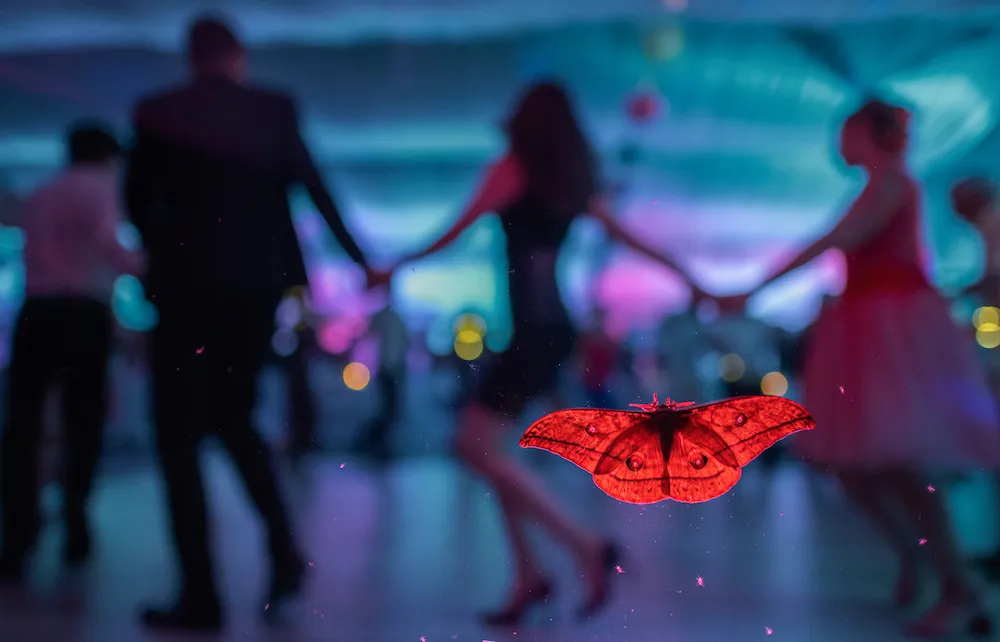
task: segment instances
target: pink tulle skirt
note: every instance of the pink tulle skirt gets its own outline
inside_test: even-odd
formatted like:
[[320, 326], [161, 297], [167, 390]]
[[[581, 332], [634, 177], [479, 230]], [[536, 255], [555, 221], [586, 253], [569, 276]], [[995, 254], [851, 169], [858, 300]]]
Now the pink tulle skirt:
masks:
[[808, 349], [803, 382], [805, 404], [817, 421], [816, 429], [793, 437], [792, 448], [802, 457], [819, 465], [840, 469], [898, 467], [938, 470], [1000, 469], [1000, 421], [984, 368], [975, 353], [975, 343], [951, 319], [946, 300], [930, 287], [848, 294], [822, 315], [814, 329]]

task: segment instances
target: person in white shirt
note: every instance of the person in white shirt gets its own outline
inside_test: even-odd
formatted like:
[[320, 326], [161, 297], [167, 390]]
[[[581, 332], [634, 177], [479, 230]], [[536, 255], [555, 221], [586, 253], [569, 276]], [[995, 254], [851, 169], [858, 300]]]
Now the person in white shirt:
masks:
[[388, 443], [393, 425], [398, 421], [404, 400], [407, 360], [410, 343], [409, 331], [404, 322], [392, 308], [390, 298], [385, 306], [372, 317], [370, 328], [379, 342], [379, 362], [374, 382], [380, 396], [379, 412], [374, 419], [365, 426], [355, 449], [378, 459], [386, 459], [391, 455]]
[[89, 557], [91, 545], [85, 509], [100, 451], [107, 404], [106, 369], [114, 331], [109, 305], [114, 276], [124, 273], [139, 275], [144, 268], [144, 255], [124, 249], [116, 239], [119, 220], [117, 167], [120, 156], [120, 145], [108, 131], [98, 126], [79, 126], [70, 131], [68, 142], [69, 166], [27, 199], [23, 213], [25, 288], [26, 297], [14, 329], [12, 353], [6, 383], [5, 423], [0, 449], [0, 519], [3, 539], [0, 554], [0, 580], [19, 581], [23, 576], [25, 559], [37, 540], [41, 524], [38, 502], [37, 467], [44, 401], [51, 386], [61, 382], [65, 438], [64, 521], [66, 529], [64, 560], [70, 565], [82, 563]]

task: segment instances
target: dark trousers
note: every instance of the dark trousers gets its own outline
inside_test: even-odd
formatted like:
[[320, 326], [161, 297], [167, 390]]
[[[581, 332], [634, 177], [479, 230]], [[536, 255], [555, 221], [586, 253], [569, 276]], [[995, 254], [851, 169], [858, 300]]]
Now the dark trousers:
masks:
[[308, 379], [309, 362], [308, 355], [313, 352], [315, 337], [312, 330], [298, 332], [299, 346], [294, 352], [283, 360], [282, 365], [287, 377], [289, 406], [290, 438], [292, 451], [304, 451], [317, 446], [316, 421], [316, 406]]
[[14, 329], [12, 353], [6, 386], [5, 419], [0, 451], [0, 514], [5, 554], [18, 558], [33, 547], [40, 526], [39, 499], [39, 451], [45, 402], [49, 391], [58, 382], [63, 383], [64, 513], [70, 538], [86, 532], [86, 507], [101, 449], [101, 439], [107, 411], [107, 365], [113, 334], [112, 320], [107, 305], [82, 297], [27, 298]]
[[386, 446], [393, 426], [399, 419], [404, 401], [405, 389], [405, 375], [401, 373], [396, 373], [380, 367], [376, 375], [374, 383], [379, 396], [380, 402], [378, 414], [367, 424], [362, 438], [365, 443], [379, 447]]
[[246, 295], [214, 291], [159, 294], [155, 299], [161, 315], [150, 344], [156, 441], [166, 487], [172, 531], [180, 563], [183, 597], [213, 601], [217, 595], [213, 575], [204, 484], [198, 458], [199, 445], [206, 434], [217, 437], [236, 465], [249, 494], [266, 525], [273, 563], [279, 565], [295, 557], [288, 516], [279, 491], [270, 455], [252, 423], [257, 379], [267, 353], [274, 328], [274, 313], [280, 296]]

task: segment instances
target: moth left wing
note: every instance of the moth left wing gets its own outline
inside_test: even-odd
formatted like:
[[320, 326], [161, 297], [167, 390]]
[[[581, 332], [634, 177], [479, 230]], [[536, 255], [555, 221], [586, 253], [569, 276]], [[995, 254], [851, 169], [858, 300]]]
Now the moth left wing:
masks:
[[621, 501], [638, 504], [646, 504], [658, 502], [669, 497], [670, 483], [665, 449], [669, 447], [668, 435], [657, 426], [662, 417], [645, 413], [644, 420], [624, 432], [613, 441], [600, 459], [593, 476], [594, 483], [608, 495]]
[[536, 448], [546, 450], [560, 456], [592, 474], [597, 470], [599, 463], [615, 440], [627, 431], [648, 421], [650, 417], [648, 413], [629, 411], [597, 409], [570, 409], [550, 413], [537, 420], [526, 431], [518, 444], [523, 448]]

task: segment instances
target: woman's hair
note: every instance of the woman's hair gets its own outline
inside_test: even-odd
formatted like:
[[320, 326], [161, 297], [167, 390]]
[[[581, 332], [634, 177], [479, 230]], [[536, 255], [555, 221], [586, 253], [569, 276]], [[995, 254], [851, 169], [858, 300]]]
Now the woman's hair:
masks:
[[506, 130], [511, 150], [526, 174], [528, 193], [540, 198], [550, 207], [560, 213], [575, 213], [583, 211], [596, 190], [596, 168], [590, 145], [580, 127], [567, 94], [561, 85], [551, 81], [534, 84], [521, 99], [506, 125]]
[[907, 148], [909, 141], [909, 126], [911, 115], [906, 109], [878, 100], [869, 100], [857, 111], [847, 119], [847, 124], [862, 123], [867, 127], [876, 146], [881, 150], [888, 153], [897, 154], [901, 153]]

